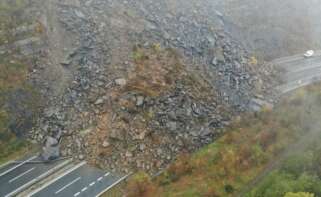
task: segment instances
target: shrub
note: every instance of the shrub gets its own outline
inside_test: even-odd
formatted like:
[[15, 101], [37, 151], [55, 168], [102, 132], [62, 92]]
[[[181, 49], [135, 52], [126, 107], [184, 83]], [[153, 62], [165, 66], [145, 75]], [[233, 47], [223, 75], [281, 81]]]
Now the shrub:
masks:
[[293, 156], [291, 157], [285, 161], [281, 169], [282, 170], [295, 176], [296, 177], [298, 177], [305, 169], [307, 164], [305, 159], [306, 159], [305, 157], [301, 156]]
[[179, 156], [176, 162], [171, 165], [168, 170], [168, 176], [170, 180], [174, 182], [178, 180], [183, 176], [191, 173], [193, 168], [190, 162], [190, 158], [188, 154], [184, 154], [180, 156]]
[[259, 134], [258, 139], [259, 143], [262, 147], [265, 150], [268, 146], [272, 144], [276, 141], [277, 134], [274, 130], [266, 131], [267, 130], [263, 131]]
[[228, 184], [224, 186], [224, 189], [226, 193], [230, 194], [234, 192], [235, 190], [233, 186], [229, 184]]
[[126, 196], [129, 197], [144, 197], [155, 196], [155, 190], [156, 190], [151, 181], [149, 176], [146, 174], [142, 172], [135, 174], [130, 180], [127, 185], [126, 190]]

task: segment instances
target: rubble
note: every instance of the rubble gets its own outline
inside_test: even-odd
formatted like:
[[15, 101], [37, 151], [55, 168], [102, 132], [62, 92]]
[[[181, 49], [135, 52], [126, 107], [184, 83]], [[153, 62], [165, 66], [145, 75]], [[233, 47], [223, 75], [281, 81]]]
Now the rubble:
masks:
[[[102, 167], [120, 171], [126, 171], [138, 168], [152, 173], [166, 167], [176, 155], [183, 151], [194, 151], [201, 147], [214, 141], [221, 133], [221, 129], [228, 125], [233, 116], [251, 109], [253, 98], [258, 94], [266, 95], [273, 83], [269, 83], [274, 73], [273, 67], [253, 64], [247, 52], [225, 32], [220, 18], [205, 6], [194, 7], [183, 0], [181, 7], [174, 7], [178, 12], [168, 13], [169, 7], [163, 2], [140, 1], [98, 0], [87, 1], [79, 0], [79, 5], [75, 5], [70, 2], [55, 2], [51, 9], [55, 9], [57, 24], [51, 24], [56, 26], [72, 41], [72, 45], [64, 48], [64, 56], [56, 63], [63, 64], [62, 71], [67, 73], [66, 85], [58, 96], [54, 96], [54, 84], [40, 78], [46, 76], [41, 69], [32, 76], [37, 84], [41, 82], [43, 94], [48, 98], [47, 108], [35, 127], [30, 133], [31, 138], [41, 141], [43, 137], [57, 130], [66, 132], [61, 145], [63, 155], [69, 155], [81, 160], [86, 159]], [[153, 61], [146, 68], [141, 67], [144, 61]], [[161, 54], [168, 53], [172, 55], [166, 60]], [[190, 9], [196, 9], [198, 15], [191, 14]], [[152, 54], [160, 55], [156, 62]], [[183, 68], [176, 68], [178, 61]], [[120, 14], [114, 10], [123, 10]], [[58, 46], [66, 46], [66, 42]], [[165, 47], [169, 50], [164, 52]], [[121, 14], [127, 12], [132, 14]]]

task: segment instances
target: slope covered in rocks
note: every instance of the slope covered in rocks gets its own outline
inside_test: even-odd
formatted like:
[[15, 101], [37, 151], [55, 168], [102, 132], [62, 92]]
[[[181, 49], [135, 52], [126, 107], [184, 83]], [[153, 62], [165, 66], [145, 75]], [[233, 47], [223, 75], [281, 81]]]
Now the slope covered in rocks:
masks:
[[172, 1], [155, 1], [81, 0], [56, 1], [52, 0], [31, 0], [30, 6], [36, 8], [37, 18], [43, 32], [39, 37], [43, 42], [40, 55], [37, 56], [30, 79], [46, 99], [43, 115], [29, 134], [34, 141], [42, 142], [44, 136], [63, 131], [62, 154], [88, 160], [102, 167], [123, 171], [138, 169], [154, 172], [165, 167], [181, 151], [192, 151], [213, 141], [220, 133], [220, 128], [229, 124], [230, 119], [240, 113], [257, 107], [252, 99], [270, 101], [270, 90], [275, 83], [272, 79], [275, 74], [273, 66], [261, 64], [244, 49], [226, 32], [219, 13], [205, 2], [176, 0]]

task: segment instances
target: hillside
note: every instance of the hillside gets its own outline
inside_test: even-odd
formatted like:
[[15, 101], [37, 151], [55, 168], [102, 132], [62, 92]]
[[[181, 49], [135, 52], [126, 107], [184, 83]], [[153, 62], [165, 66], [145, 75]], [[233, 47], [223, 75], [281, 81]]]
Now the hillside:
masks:
[[63, 132], [61, 156], [71, 156], [78, 160], [87, 160], [97, 166], [123, 172], [139, 169], [154, 173], [164, 168], [181, 152], [192, 152], [213, 141], [221, 134], [219, 130], [229, 124], [232, 118], [242, 112], [254, 109], [253, 99], [274, 104], [274, 95], [270, 88], [279, 83], [275, 79], [277, 72], [272, 65], [259, 62], [226, 32], [217, 15], [208, 15], [213, 8], [206, 6], [205, 2], [193, 1], [165, 1], [156, 3], [148, 0], [139, 2], [125, 1], [108, 1], [96, 0], [92, 1], [72, 0], [68, 1], [38, 0], [29, 0], [24, 13], [31, 18], [27, 29], [34, 28], [38, 33], [22, 43], [32, 42], [21, 49], [33, 57], [34, 62], [30, 64], [28, 80], [39, 93], [44, 102], [40, 117], [32, 129], [25, 129], [32, 142], [41, 143], [46, 136]]
[[142, 173], [135, 175], [129, 182], [125, 193], [129, 196], [254, 196], [268, 196], [283, 197], [288, 192], [308, 192], [320, 196], [320, 181], [318, 173], [319, 159], [320, 126], [318, 119], [321, 111], [319, 106], [320, 98], [320, 83], [304, 90], [300, 90], [290, 97], [283, 99], [274, 111], [268, 110], [256, 114], [245, 116], [241, 119], [235, 121], [233, 125], [226, 130], [226, 134], [210, 145], [191, 155], [187, 154], [182, 155], [162, 174], [152, 180]]
[[27, 6], [27, 2], [23, 1], [0, 1], [0, 24], [1, 28], [0, 35], [0, 117], [0, 147], [1, 151], [0, 156], [0, 162], [6, 161], [9, 158], [14, 158], [18, 155], [30, 150], [30, 145], [24, 140], [28, 135], [27, 131], [32, 128], [39, 114], [39, 108], [41, 104], [41, 99], [39, 94], [33, 87], [28, 78], [31, 67], [32, 61], [30, 56], [24, 53], [23, 44], [23, 40], [39, 33], [34, 29], [29, 30], [23, 29], [32, 19], [25, 16], [23, 11]]
[[[313, 140], [319, 140], [320, 94], [320, 84], [313, 85], [280, 99], [276, 88], [285, 78], [281, 70], [267, 60], [304, 51], [320, 45], [315, 40], [319, 34], [318, 25], [318, 1], [309, 3], [289, 0], [283, 2], [275, 1], [247, 0], [242, 2], [233, 0], [160, 0], [143, 0], [137, 1], [113, 0], [1, 0], [0, 8], [0, 163], [20, 155], [43, 143], [47, 136], [63, 136], [58, 138], [61, 158], [72, 158], [74, 163], [86, 161], [91, 165], [119, 175], [134, 173], [127, 183], [116, 189], [117, 195], [134, 196], [218, 196], [289, 197], [297, 195], [320, 196], [319, 156], [319, 146]], [[287, 77], [294, 75], [292, 83], [303, 84], [300, 78], [315, 76], [319, 70], [319, 56], [315, 55], [315, 59], [296, 55], [297, 64], [285, 71]], [[299, 67], [304, 60], [307, 67]]]

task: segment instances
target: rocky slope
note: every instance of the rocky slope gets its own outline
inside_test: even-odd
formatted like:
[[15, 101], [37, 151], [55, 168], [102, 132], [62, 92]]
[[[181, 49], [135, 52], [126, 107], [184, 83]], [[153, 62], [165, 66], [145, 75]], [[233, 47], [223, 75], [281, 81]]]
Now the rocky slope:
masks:
[[47, 100], [43, 114], [29, 136], [35, 141], [43, 141], [43, 136], [63, 131], [65, 136], [62, 142], [63, 147], [62, 154], [88, 160], [102, 167], [123, 171], [138, 169], [154, 172], [165, 167], [180, 152], [194, 150], [213, 141], [220, 133], [220, 129], [228, 124], [232, 117], [253, 108], [253, 99], [263, 101], [273, 85], [274, 70], [272, 66], [260, 64], [252, 57], [229, 35], [225, 31], [221, 15], [205, 2], [176, 0], [177, 1], [157, 1], [81, 0], [58, 1], [50, 0], [32, 0], [30, 6], [37, 10], [37, 19], [43, 30], [43, 34], [39, 37], [44, 43], [36, 60], [30, 79]]

